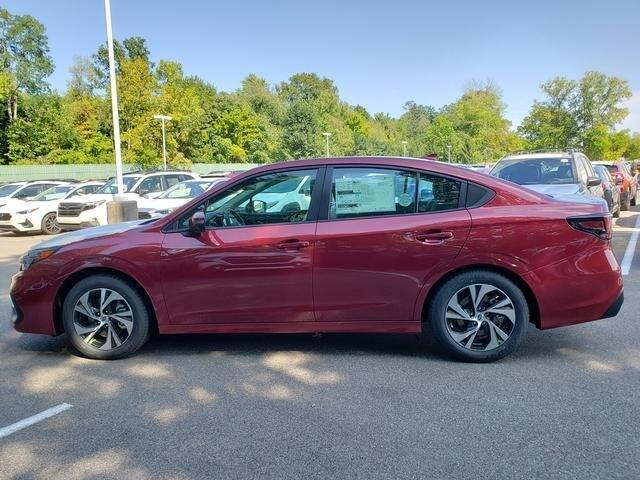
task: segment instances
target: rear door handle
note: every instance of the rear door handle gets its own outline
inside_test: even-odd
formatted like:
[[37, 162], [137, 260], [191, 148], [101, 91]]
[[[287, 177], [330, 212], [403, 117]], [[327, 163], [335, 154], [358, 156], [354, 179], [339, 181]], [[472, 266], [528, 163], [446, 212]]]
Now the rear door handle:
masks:
[[432, 232], [420, 234], [415, 235], [415, 239], [420, 242], [428, 244], [440, 244], [447, 240], [452, 239], [455, 235], [449, 231], [444, 232]]
[[276, 247], [283, 250], [297, 250], [311, 246], [309, 241], [300, 241], [296, 239], [291, 240], [286, 240], [277, 244]]

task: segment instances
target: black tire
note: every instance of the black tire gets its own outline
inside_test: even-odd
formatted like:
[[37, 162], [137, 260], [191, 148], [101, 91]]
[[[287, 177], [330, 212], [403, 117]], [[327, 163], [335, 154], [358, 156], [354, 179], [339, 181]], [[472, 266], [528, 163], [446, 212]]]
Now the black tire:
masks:
[[61, 229], [57, 221], [57, 216], [56, 212], [50, 212], [44, 216], [41, 225], [41, 230], [43, 234], [50, 235], [54, 235], [60, 233]]
[[629, 192], [624, 201], [621, 201], [621, 209], [622, 211], [626, 211], [630, 210], [631, 202], [631, 193]]
[[630, 206], [636, 206], [637, 202], [637, 194], [638, 192], [636, 188], [635, 194], [632, 197], [630, 201]]
[[[501, 359], [515, 351], [524, 338], [530, 315], [526, 299], [519, 287], [506, 277], [497, 273], [483, 270], [473, 270], [456, 275], [441, 285], [431, 298], [426, 313], [424, 321], [428, 325], [423, 325], [423, 335], [433, 335], [438, 344], [449, 356], [465, 362], [484, 363], [491, 362]], [[509, 297], [513, 306], [515, 321], [507, 339], [495, 348], [488, 350], [473, 350], [462, 345], [454, 340], [448, 329], [445, 316], [449, 302], [458, 292], [474, 284], [485, 284], [496, 287]], [[483, 329], [489, 329], [489, 325], [484, 326], [488, 321], [481, 323]]]
[[[103, 274], [88, 277], [78, 282], [69, 292], [64, 300], [62, 308], [62, 322], [68, 341], [77, 352], [89, 358], [101, 360], [111, 360], [126, 357], [134, 353], [145, 344], [151, 334], [151, 325], [150, 314], [143, 298], [140, 294], [130, 283], [115, 276]], [[86, 293], [99, 288], [105, 288], [113, 291], [122, 296], [132, 311], [132, 324], [130, 335], [125, 338], [121, 345], [107, 350], [102, 350], [85, 342], [76, 330], [74, 325], [75, 307], [80, 298]]]
[[621, 207], [619, 203], [616, 208], [614, 210], [612, 214], [612, 215], [614, 218], [618, 218], [620, 217], [620, 213]]

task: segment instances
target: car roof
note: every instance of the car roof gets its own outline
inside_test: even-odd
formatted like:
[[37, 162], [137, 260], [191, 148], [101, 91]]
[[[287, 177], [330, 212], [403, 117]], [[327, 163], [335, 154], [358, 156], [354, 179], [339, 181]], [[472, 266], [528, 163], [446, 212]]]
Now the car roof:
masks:
[[267, 173], [273, 171], [292, 168], [296, 169], [320, 167], [324, 165], [329, 166], [357, 166], [361, 165], [394, 168], [402, 168], [416, 170], [427, 170], [434, 173], [458, 178], [474, 182], [489, 187], [494, 187], [515, 192], [522, 196], [532, 191], [510, 182], [470, 169], [435, 160], [420, 158], [384, 156], [362, 156], [360, 157], [340, 157], [282, 161], [253, 168], [233, 177], [233, 182], [263, 172]]
[[568, 152], [540, 152], [538, 153], [526, 153], [510, 154], [502, 158], [500, 161], [509, 160], [528, 160], [558, 158], [568, 158], [568, 159], [572, 158], [572, 153]]

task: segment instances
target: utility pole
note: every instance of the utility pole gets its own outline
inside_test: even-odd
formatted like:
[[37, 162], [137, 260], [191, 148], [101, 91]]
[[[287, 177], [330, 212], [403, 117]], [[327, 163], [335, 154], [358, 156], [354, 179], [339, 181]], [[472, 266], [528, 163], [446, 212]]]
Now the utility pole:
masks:
[[165, 128], [165, 121], [171, 121], [173, 117], [166, 115], [154, 115], [154, 119], [161, 121], [162, 127], [162, 142], [163, 158], [164, 170], [167, 170], [166, 143]]
[[451, 163], [451, 151], [452, 147], [451, 145], [447, 145], [448, 151], [448, 163]]
[[104, 0], [106, 22], [108, 53], [109, 67], [110, 85], [112, 112], [113, 130], [114, 148], [116, 168], [116, 179], [118, 195], [122, 195], [124, 193], [121, 149], [117, 89], [116, 73], [113, 41], [112, 28], [110, 0]]
[[329, 157], [329, 137], [333, 134], [329, 132], [324, 132], [321, 134], [325, 137], [326, 143], [326, 157]]
[[409, 143], [405, 140], [401, 142], [403, 146], [403, 157], [406, 157], [407, 155], [407, 143]]

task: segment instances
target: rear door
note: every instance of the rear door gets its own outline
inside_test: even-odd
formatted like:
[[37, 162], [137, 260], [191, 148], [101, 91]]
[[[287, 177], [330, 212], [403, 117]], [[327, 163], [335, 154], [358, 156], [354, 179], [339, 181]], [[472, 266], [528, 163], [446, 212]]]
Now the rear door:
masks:
[[322, 322], [354, 322], [411, 321], [414, 317], [414, 307], [421, 288], [433, 274], [442, 270], [457, 256], [467, 237], [470, 227], [470, 216], [464, 205], [465, 181], [427, 173], [375, 166], [328, 167], [325, 183], [325, 200], [316, 231], [313, 279], [316, 320]]

